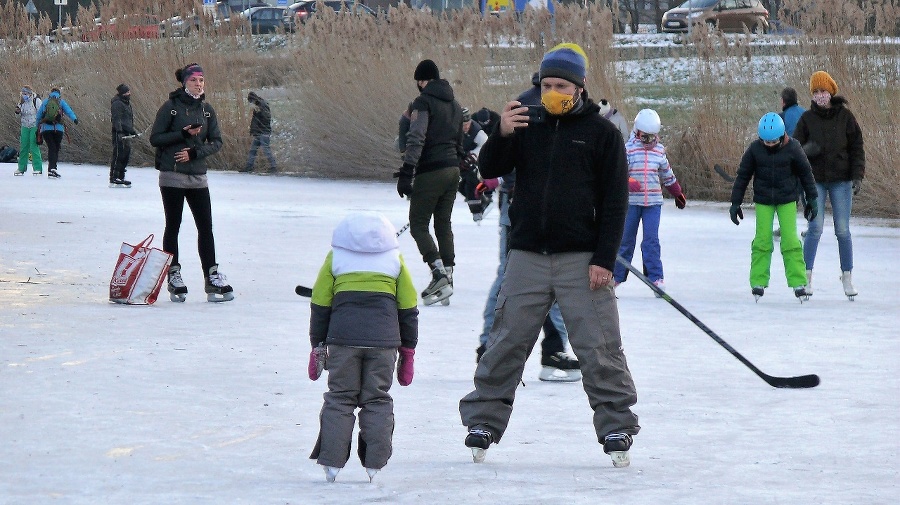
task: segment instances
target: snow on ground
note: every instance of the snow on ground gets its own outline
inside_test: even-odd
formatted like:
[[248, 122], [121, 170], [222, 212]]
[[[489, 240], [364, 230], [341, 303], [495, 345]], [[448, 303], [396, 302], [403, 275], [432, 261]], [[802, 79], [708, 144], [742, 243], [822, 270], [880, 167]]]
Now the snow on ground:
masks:
[[[853, 220], [858, 300], [850, 303], [841, 292], [835, 237], [823, 237], [811, 301], [801, 305], [785, 285], [779, 254], [774, 255], [771, 289], [755, 304], [747, 280], [753, 211], [739, 228], [730, 223], [725, 205], [691, 201], [683, 212], [667, 201], [661, 231], [667, 285], [672, 296], [767, 374], [783, 376], [819, 373], [822, 385], [809, 391], [772, 389], [674, 309], [633, 278], [618, 289], [624, 346], [639, 392], [640, 435], [636, 436], [629, 469], [614, 469], [595, 438], [585, 396], [579, 384], [549, 384], [538, 381], [538, 354], [528, 362], [508, 432], [480, 466], [471, 462], [456, 404], [470, 390], [483, 303], [497, 264], [496, 211], [476, 226], [460, 199], [454, 213], [458, 262], [451, 306], [422, 307], [414, 384], [393, 389], [396, 417], [393, 458], [371, 485], [354, 455], [334, 484], [327, 484], [320, 468], [307, 458], [316, 437], [318, 412], [327, 381], [310, 382], [306, 376], [308, 301], [293, 294], [296, 283], [311, 284], [328, 249], [332, 227], [350, 210], [375, 208], [401, 227], [408, 207], [390, 184], [330, 181], [219, 172], [210, 174], [218, 259], [237, 295], [234, 302], [214, 305], [205, 301], [192, 221], [186, 214], [180, 244], [189, 297], [185, 304], [170, 303], [166, 296], [150, 308], [107, 303], [107, 288], [121, 241], [136, 243], [152, 232], [161, 242], [163, 216], [153, 168], [129, 169], [133, 190], [107, 189], [107, 167], [61, 164], [62, 180], [31, 176], [0, 178], [0, 473], [0, 504], [137, 504], [554, 503], [783, 504], [891, 504], [900, 500], [898, 314], [894, 290], [900, 271], [896, 258], [900, 236], [896, 223]], [[407, 233], [400, 243], [421, 289], [429, 275]]]

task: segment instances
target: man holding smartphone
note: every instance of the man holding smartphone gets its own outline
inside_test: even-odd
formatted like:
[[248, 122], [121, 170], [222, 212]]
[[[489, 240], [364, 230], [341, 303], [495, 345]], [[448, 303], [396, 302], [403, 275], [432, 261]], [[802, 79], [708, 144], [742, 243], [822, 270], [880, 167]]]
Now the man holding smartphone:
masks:
[[510, 207], [511, 230], [507, 268], [497, 303], [496, 320], [474, 377], [475, 389], [460, 401], [461, 421], [469, 430], [465, 442], [479, 463], [492, 443], [497, 443], [506, 430], [525, 363], [547, 313], [555, 298], [565, 318], [570, 342], [581, 368], [583, 385], [593, 412], [593, 424], [599, 441], [616, 467], [628, 466], [632, 436], [639, 432], [638, 417], [630, 410], [638, 398], [622, 347], [612, 273], [622, 236], [628, 201], [626, 153], [621, 135], [614, 125], [600, 116], [598, 104], [583, 96], [587, 62], [579, 46], [567, 43], [546, 53], [540, 65], [541, 102], [546, 110], [545, 122], [528, 122], [527, 108], [512, 100], [504, 108], [499, 125], [480, 152], [483, 177], [501, 177], [516, 169], [516, 193]]

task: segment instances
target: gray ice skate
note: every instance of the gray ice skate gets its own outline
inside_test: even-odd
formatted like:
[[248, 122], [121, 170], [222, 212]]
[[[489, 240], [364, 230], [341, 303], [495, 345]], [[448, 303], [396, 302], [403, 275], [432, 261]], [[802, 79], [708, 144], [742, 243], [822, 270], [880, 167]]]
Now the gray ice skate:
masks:
[[209, 274], [206, 278], [205, 287], [208, 302], [222, 302], [234, 300], [233, 288], [225, 282], [226, 278], [224, 275], [218, 272], [218, 265], [213, 265], [209, 270]]
[[167, 289], [170, 294], [170, 300], [173, 302], [184, 302], [188, 291], [180, 273], [180, 265], [175, 264], [170, 266], [168, 273], [168, 282]]

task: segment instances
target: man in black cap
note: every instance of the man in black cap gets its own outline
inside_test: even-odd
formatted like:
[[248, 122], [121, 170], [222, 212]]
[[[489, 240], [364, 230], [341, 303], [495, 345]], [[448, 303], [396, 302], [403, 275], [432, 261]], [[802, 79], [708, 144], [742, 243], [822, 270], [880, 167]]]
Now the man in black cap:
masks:
[[130, 102], [131, 90], [124, 82], [116, 87], [116, 94], [111, 101], [111, 115], [113, 151], [109, 179], [109, 188], [130, 188], [132, 182], [125, 180], [126, 167], [130, 159], [131, 147], [129, 141], [134, 136], [138, 135], [133, 126], [133, 111]]
[[[410, 111], [410, 126], [407, 135], [402, 167], [395, 175], [398, 179], [397, 188], [399, 195], [410, 199], [410, 231], [424, 260], [432, 270], [432, 281], [422, 293], [423, 303], [429, 305], [440, 302], [446, 306], [452, 292], [452, 274], [455, 258], [451, 220], [451, 215], [460, 177], [459, 167], [463, 154], [463, 112], [448, 81], [440, 78], [439, 70], [433, 60], [420, 61], [413, 74], [420, 94], [413, 102]], [[436, 242], [430, 234], [429, 225], [433, 216]]]
[[253, 110], [250, 128], [250, 133], [253, 138], [246, 166], [243, 172], [253, 172], [255, 161], [258, 149], [261, 147], [268, 160], [270, 165], [269, 172], [273, 173], [277, 172], [275, 160], [271, 150], [270, 143], [272, 130], [271, 121], [271, 113], [268, 102], [251, 90], [248, 94], [247, 99]]

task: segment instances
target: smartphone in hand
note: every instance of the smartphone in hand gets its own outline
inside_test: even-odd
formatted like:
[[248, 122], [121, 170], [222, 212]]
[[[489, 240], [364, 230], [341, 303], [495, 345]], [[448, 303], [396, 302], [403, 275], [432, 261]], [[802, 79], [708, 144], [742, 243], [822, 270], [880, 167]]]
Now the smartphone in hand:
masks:
[[543, 105], [525, 105], [528, 109], [526, 113], [529, 123], [543, 123], [545, 120], [546, 110]]

